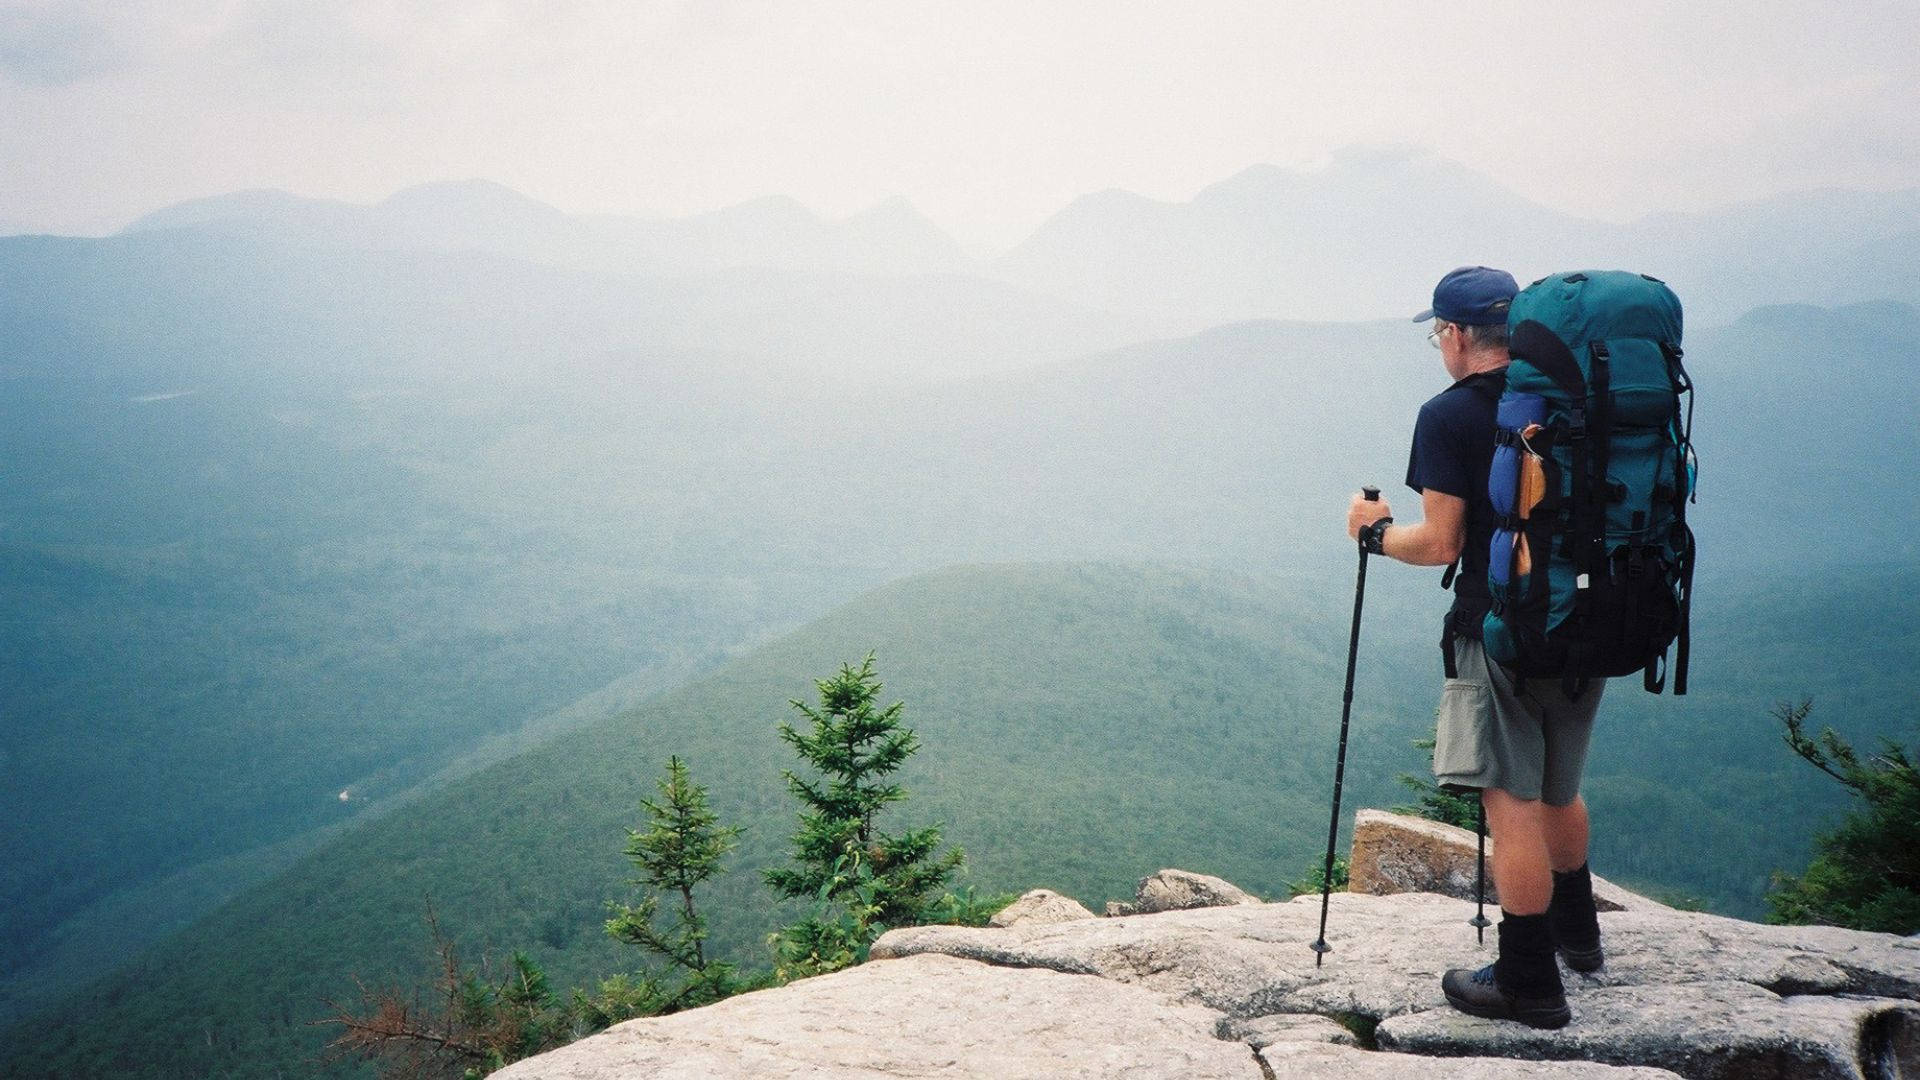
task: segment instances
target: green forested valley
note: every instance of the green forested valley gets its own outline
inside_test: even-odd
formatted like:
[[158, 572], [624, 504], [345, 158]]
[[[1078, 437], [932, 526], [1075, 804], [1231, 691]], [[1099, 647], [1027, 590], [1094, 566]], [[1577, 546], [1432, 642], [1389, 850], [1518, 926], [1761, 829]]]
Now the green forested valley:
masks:
[[[724, 819], [747, 828], [741, 848], [702, 902], [715, 920], [715, 948], [749, 966], [766, 965], [764, 937], [783, 917], [756, 872], [780, 859], [795, 821], [779, 772], [794, 763], [773, 729], [814, 678], [877, 649], [887, 700], [902, 700], [924, 746], [904, 774], [912, 798], [890, 813], [900, 825], [938, 821], [969, 854], [967, 883], [984, 890], [1056, 889], [1092, 902], [1129, 896], [1135, 879], [1165, 865], [1218, 874], [1268, 896], [1284, 895], [1322, 842], [1351, 583], [1314, 577], [1260, 578], [1140, 565], [1022, 564], [960, 568], [894, 583], [643, 706], [569, 733], [341, 837], [42, 1020], [18, 1031], [12, 1075], [76, 1074], [261, 1076], [309, 1070], [328, 1031], [308, 1026], [329, 1000], [353, 1001], [353, 979], [409, 985], [429, 977], [427, 904], [470, 956], [526, 947], [560, 984], [586, 984], [641, 961], [600, 934], [604, 901], [629, 896], [621, 847], [669, 753], [682, 755]], [[1911, 568], [1757, 598], [1720, 593], [1703, 618], [1695, 697], [1655, 699], [1622, 681], [1606, 704], [1588, 787], [1597, 822], [1595, 864], [1602, 873], [1660, 895], [1754, 916], [1769, 871], [1804, 862], [1808, 833], [1840, 804], [1824, 781], [1788, 756], [1766, 711], [1771, 700], [1812, 693], [1825, 719], [1853, 732], [1898, 729], [1910, 681], [1895, 659], [1920, 644], [1920, 623], [1910, 610], [1889, 612], [1881, 634], [1845, 664], [1803, 667], [1804, 645], [1756, 629], [1781, 620], [1834, 632], [1880, 589], [1920, 586]], [[1410, 743], [1430, 725], [1438, 678], [1428, 642], [1438, 593], [1423, 573], [1375, 576], [1357, 695], [1347, 806], [1402, 802], [1394, 776], [1423, 766]]]

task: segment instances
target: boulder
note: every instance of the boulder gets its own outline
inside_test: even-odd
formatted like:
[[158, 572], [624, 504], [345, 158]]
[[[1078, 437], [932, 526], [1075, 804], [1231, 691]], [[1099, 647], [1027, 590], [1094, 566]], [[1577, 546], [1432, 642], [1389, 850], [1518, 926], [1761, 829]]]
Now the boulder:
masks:
[[[1430, 892], [1467, 900], [1475, 900], [1478, 877], [1477, 838], [1472, 831], [1419, 817], [1363, 808], [1356, 814], [1349, 868], [1349, 891], [1377, 895]], [[1593, 880], [1596, 906], [1600, 911], [1667, 909], [1665, 905], [1630, 892], [1596, 875]], [[1497, 907], [1499, 898], [1491, 878], [1485, 881], [1487, 905]]]
[[1137, 886], [1135, 902], [1126, 914], [1144, 914], [1200, 908], [1262, 903], [1259, 899], [1220, 878], [1176, 869], [1164, 869], [1141, 880]]
[[1024, 894], [1014, 902], [991, 917], [989, 925], [1001, 928], [1018, 925], [1041, 925], [1095, 918], [1093, 913], [1073, 899], [1046, 889], [1035, 889]]
[[[1477, 866], [1476, 837], [1472, 832], [1432, 820], [1364, 808], [1356, 813], [1349, 866], [1349, 891], [1377, 895], [1428, 892], [1469, 900], [1476, 898]], [[1497, 904], [1497, 894], [1490, 877], [1486, 882], [1488, 904]]]

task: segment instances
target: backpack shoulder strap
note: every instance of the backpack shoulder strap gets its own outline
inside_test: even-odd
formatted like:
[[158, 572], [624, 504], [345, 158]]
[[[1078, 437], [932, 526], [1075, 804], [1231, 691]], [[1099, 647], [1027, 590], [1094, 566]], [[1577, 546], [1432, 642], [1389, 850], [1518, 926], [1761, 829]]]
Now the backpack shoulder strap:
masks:
[[1583, 407], [1588, 395], [1586, 380], [1569, 346], [1547, 326], [1535, 320], [1527, 319], [1515, 326], [1512, 331], [1510, 352], [1513, 357], [1526, 360], [1547, 376], [1576, 407]]
[[[1497, 405], [1506, 388], [1506, 370], [1501, 369], [1469, 375], [1455, 382], [1449, 389], [1468, 388]], [[1444, 626], [1441, 647], [1445, 677], [1458, 678], [1452, 650], [1452, 642], [1458, 635], [1452, 610], [1448, 612]], [[1444, 591], [1451, 590], [1461, 564], [1461, 559], [1457, 558], [1445, 568], [1439, 586]]]
[[1506, 370], [1502, 368], [1497, 370], [1472, 374], [1456, 381], [1449, 389], [1468, 388], [1497, 403], [1504, 392], [1506, 383]]

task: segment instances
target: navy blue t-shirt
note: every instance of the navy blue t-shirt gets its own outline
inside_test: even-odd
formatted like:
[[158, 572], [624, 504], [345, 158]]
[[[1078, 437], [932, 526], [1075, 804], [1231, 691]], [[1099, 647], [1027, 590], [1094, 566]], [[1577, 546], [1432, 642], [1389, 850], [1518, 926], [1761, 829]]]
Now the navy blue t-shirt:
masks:
[[1477, 639], [1488, 604], [1487, 567], [1495, 517], [1488, 490], [1488, 478], [1492, 462], [1498, 399], [1504, 387], [1504, 370], [1468, 376], [1424, 403], [1416, 420], [1406, 482], [1418, 494], [1429, 489], [1467, 500], [1466, 539], [1454, 585], [1453, 618], [1458, 633]]

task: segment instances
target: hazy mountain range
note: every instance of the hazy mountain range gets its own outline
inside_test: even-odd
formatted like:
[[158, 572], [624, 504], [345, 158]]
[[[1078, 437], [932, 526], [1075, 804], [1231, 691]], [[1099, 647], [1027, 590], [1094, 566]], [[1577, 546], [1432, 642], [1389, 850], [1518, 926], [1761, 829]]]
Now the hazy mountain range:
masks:
[[1788, 302], [1832, 303], [1876, 298], [1920, 299], [1904, 269], [1920, 250], [1920, 189], [1886, 193], [1816, 192], [1697, 214], [1663, 214], [1620, 226], [1575, 218], [1529, 202], [1485, 177], [1429, 153], [1351, 152], [1321, 171], [1304, 174], [1261, 165], [1212, 186], [1185, 203], [1158, 202], [1121, 192], [1085, 196], [994, 265], [1004, 278], [1088, 303], [1207, 313], [1214, 321], [1261, 316], [1329, 319], [1411, 314], [1404, 298], [1424, 296], [1438, 267], [1480, 263], [1511, 269], [1523, 283], [1559, 269], [1630, 266], [1670, 281], [1697, 325], [1719, 323], [1761, 304]]
[[[1372, 479], [1402, 506], [1406, 425], [1445, 376], [1406, 318], [1447, 265], [1532, 259], [1536, 250], [1644, 251], [1690, 304], [1689, 362], [1700, 386], [1702, 593], [1720, 626], [1744, 626], [1773, 660], [1751, 670], [1703, 640], [1699, 719], [1760, 725], [1772, 696], [1858, 685], [1830, 718], [1856, 732], [1897, 732], [1911, 666], [1859, 646], [1827, 594], [1861, 597], [1916, 558], [1920, 326], [1906, 279], [1872, 269], [1913, 258], [1914, 195], [1827, 194], [1621, 227], [1568, 221], [1429, 156], [1348, 157], [1323, 174], [1254, 169], [1180, 205], [1109, 194], [1080, 200], [1002, 260], [975, 264], [902, 204], [831, 222], [774, 199], [675, 223], [571, 217], [488, 183], [428, 185], [369, 208], [256, 192], [170, 207], [114, 238], [0, 238], [0, 581], [12, 609], [0, 622], [0, 838], [10, 858], [0, 881], [0, 1017], [18, 1015], [181, 927], [377, 813], [510, 751], [656, 694], [889, 581], [965, 562], [1151, 560], [1242, 574], [1293, 573], [1336, 610], [1351, 598], [1352, 552], [1337, 528], [1347, 492]], [[1769, 859], [1815, 828], [1813, 813], [1713, 873], [1666, 884], [1751, 910]], [[1370, 593], [1420, 632], [1396, 640], [1422, 668], [1438, 576], [1404, 571]], [[1382, 755], [1426, 721], [1426, 684], [1419, 677], [1379, 698], [1406, 703]], [[1622, 804], [1717, 814], [1618, 771]], [[1250, 313], [1314, 313], [1321, 303], [1361, 322], [1218, 321]], [[974, 617], [951, 594], [937, 606], [942, 625]], [[1685, 867], [1651, 847], [1641, 874]], [[1748, 730], [1743, 768], [1771, 769]], [[1341, 643], [1316, 640], [1305, 663], [1326, 664]], [[1453, 254], [1473, 234], [1509, 245]], [[1187, 617], [1220, 607], [1217, 587]], [[1654, 734], [1671, 714], [1632, 721]]]
[[1702, 213], [1666, 213], [1618, 225], [1569, 215], [1527, 200], [1485, 176], [1429, 152], [1406, 149], [1350, 150], [1314, 172], [1257, 165], [1178, 203], [1115, 190], [1084, 196], [1062, 209], [1016, 247], [992, 260], [976, 261], [901, 198], [846, 219], [826, 220], [784, 197], [769, 197], [681, 220], [653, 220], [607, 215], [571, 216], [486, 180], [422, 185], [369, 207], [260, 190], [197, 200], [155, 211], [127, 230], [186, 229], [295, 245], [386, 250], [484, 251], [588, 269], [657, 275], [748, 267], [869, 275], [962, 274], [990, 278], [1126, 318], [1133, 330], [1167, 333], [1253, 317], [1350, 320], [1412, 313], [1440, 269], [1474, 262], [1511, 268], [1522, 280], [1582, 266], [1631, 266], [1673, 283], [1696, 320], [1720, 323], [1762, 304], [1895, 299], [1920, 303], [1920, 289], [1906, 271], [1920, 252], [1920, 191], [1798, 193]]
[[654, 220], [608, 215], [572, 216], [490, 181], [471, 180], [420, 185], [370, 206], [296, 196], [278, 190], [256, 190], [189, 201], [147, 214], [127, 227], [126, 232], [182, 229], [310, 247], [439, 251], [485, 251], [549, 262], [643, 273], [681, 273], [740, 267], [879, 274], [950, 273], [967, 269], [969, 262], [952, 240], [899, 198], [843, 220], [824, 220], [787, 197], [773, 196], [682, 219]]

